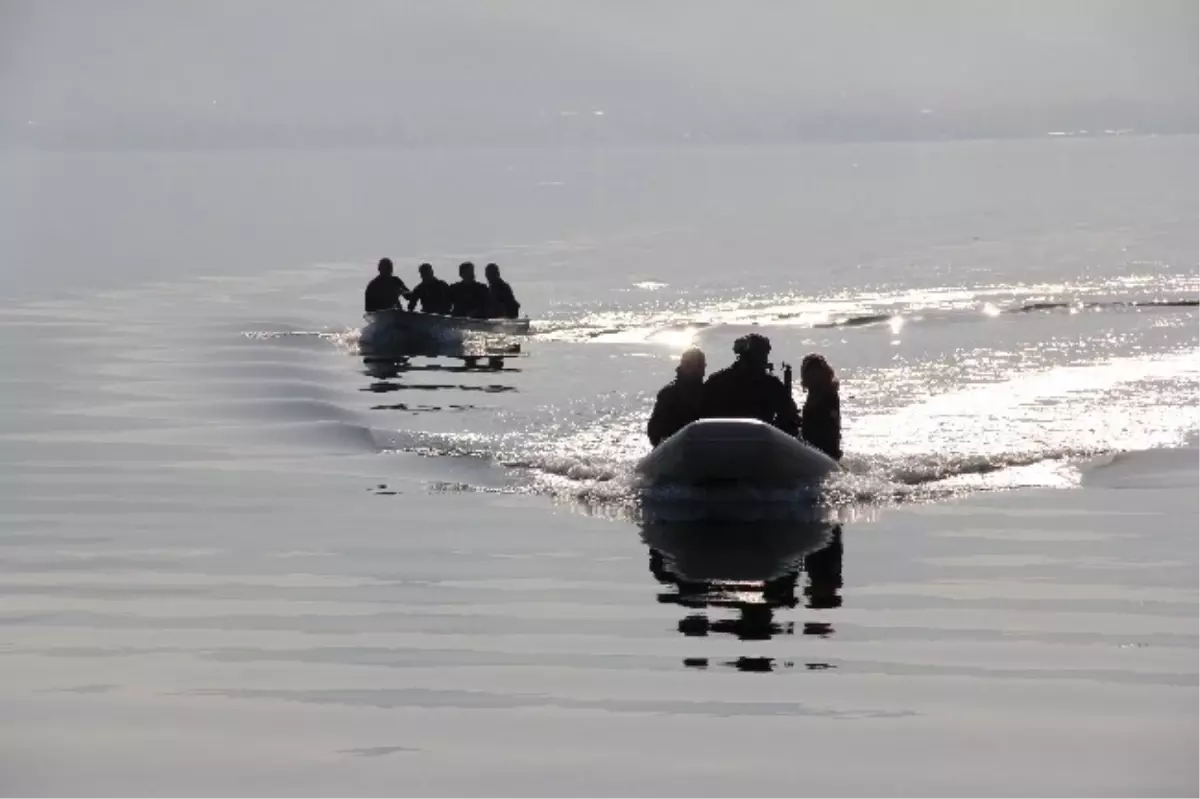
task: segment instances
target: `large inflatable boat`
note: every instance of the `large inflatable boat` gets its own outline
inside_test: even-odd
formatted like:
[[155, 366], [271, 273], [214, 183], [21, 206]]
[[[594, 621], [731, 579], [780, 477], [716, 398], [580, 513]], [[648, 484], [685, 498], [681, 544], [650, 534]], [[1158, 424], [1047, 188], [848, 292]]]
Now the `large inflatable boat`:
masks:
[[822, 452], [764, 422], [750, 419], [702, 419], [688, 425], [663, 442], [637, 464], [636, 470], [644, 483], [696, 486], [732, 485], [736, 484], [781, 486], [815, 482], [841, 469], [838, 463]]

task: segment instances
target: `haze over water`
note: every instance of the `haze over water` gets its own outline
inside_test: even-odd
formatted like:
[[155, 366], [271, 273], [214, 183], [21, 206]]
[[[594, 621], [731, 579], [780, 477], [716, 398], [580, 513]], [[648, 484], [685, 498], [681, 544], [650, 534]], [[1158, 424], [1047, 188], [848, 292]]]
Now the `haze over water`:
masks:
[[[1196, 7], [1176, 2], [715, 4], [358, 4], [8, 3], [0, 6], [0, 291], [0, 665], [0, 794], [1193, 795], [1197, 792], [1197, 293]], [[631, 482], [651, 401], [686, 345], [704, 347], [712, 369], [729, 363], [733, 339], [753, 329], [771, 337], [776, 363], [824, 352], [841, 377], [848, 473], [822, 492], [645, 497]], [[501, 371], [466, 371], [456, 358], [366, 364], [358, 350], [363, 286], [385, 254], [411, 284], [422, 260], [449, 278], [460, 260], [498, 261], [533, 321], [533, 333]]]

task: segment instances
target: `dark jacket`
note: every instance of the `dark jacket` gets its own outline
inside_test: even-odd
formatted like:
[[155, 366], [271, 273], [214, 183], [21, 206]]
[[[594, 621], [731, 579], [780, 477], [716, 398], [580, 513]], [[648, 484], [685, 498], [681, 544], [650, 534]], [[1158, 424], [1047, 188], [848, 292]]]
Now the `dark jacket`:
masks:
[[700, 379], [685, 379], [678, 377], [658, 392], [655, 404], [647, 426], [647, 434], [652, 445], [656, 446], [682, 428], [700, 418], [702, 395], [704, 384]]
[[402, 280], [394, 275], [378, 275], [369, 282], [365, 292], [365, 312], [370, 313], [398, 306], [400, 297], [408, 293], [408, 289]]
[[444, 281], [435, 277], [430, 279], [422, 279], [409, 296], [409, 303], [408, 307], [410, 311], [419, 303], [424, 313], [448, 314], [451, 310], [450, 286]]
[[755, 418], [772, 425], [790, 435], [798, 435], [800, 424], [799, 413], [794, 400], [781, 381], [760, 367], [743, 361], [736, 361], [733, 365], [710, 375], [704, 385], [701, 414], [703, 418]]
[[486, 284], [478, 281], [465, 281], [461, 280], [450, 286], [450, 296], [452, 305], [450, 313], [455, 316], [478, 318], [488, 318], [491, 296]]
[[842, 456], [841, 438], [840, 397], [836, 384], [833, 390], [819, 393], [810, 390], [806, 397], [801, 416], [801, 437], [808, 443], [836, 460], [840, 460]]
[[510, 285], [502, 279], [497, 279], [488, 282], [491, 300], [491, 313], [493, 317], [509, 318], [514, 319], [519, 317], [520, 303], [516, 300]]

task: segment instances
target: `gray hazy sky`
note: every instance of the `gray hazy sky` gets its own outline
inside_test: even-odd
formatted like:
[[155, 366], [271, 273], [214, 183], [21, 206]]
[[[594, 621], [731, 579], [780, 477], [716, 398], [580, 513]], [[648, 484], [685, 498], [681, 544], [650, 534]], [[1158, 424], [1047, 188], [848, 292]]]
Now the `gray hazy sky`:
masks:
[[937, 135], [1008, 135], [1090, 127], [1194, 131], [1197, 112], [1197, 1], [1185, 0], [427, 0], [319, 2], [304, 0], [0, 0], [0, 136], [10, 141], [246, 143], [381, 143], [471, 141], [490, 143], [697, 138], [880, 138]]

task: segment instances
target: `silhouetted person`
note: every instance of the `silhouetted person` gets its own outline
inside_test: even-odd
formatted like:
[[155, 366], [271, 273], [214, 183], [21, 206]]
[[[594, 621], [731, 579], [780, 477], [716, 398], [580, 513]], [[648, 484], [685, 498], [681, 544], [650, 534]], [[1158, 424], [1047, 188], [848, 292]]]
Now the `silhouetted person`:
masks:
[[836, 460], [840, 460], [842, 456], [841, 443], [841, 426], [839, 384], [833, 369], [820, 354], [810, 354], [803, 359], [800, 372], [802, 386], [807, 392], [801, 415], [801, 437], [808, 443]]
[[378, 268], [378, 275], [369, 282], [365, 292], [365, 311], [369, 313], [397, 307], [401, 297], [408, 295], [408, 289], [401, 279], [393, 275], [393, 262], [388, 258], [384, 258], [379, 261]]
[[463, 262], [459, 268], [460, 280], [450, 287], [450, 295], [452, 304], [451, 314], [455, 316], [475, 318], [488, 318], [491, 295], [486, 284], [479, 282], [475, 276], [475, 265], [470, 262]]
[[676, 378], [659, 391], [647, 427], [647, 434], [653, 447], [700, 417], [706, 362], [704, 353], [700, 349], [692, 348], [684, 352], [676, 369]]
[[485, 276], [489, 289], [491, 301], [490, 308], [492, 317], [515, 319], [519, 317], [520, 304], [516, 299], [510, 285], [501, 278], [498, 265], [490, 262], [485, 268]]
[[409, 303], [408, 308], [411, 312], [419, 302], [422, 311], [426, 313], [449, 314], [452, 306], [450, 285], [435, 276], [432, 266], [428, 263], [422, 263], [419, 268], [420, 281], [410, 294], [408, 299]]
[[798, 435], [800, 425], [799, 412], [790, 393], [781, 381], [769, 372], [769, 357], [771, 346], [767, 338], [758, 334], [749, 334], [738, 339], [734, 344], [736, 359], [732, 365], [711, 375], [703, 385], [701, 418], [755, 418], [772, 425], [790, 435]]

